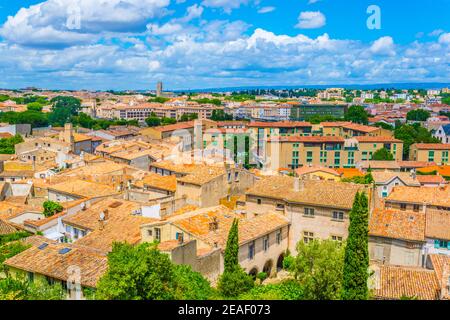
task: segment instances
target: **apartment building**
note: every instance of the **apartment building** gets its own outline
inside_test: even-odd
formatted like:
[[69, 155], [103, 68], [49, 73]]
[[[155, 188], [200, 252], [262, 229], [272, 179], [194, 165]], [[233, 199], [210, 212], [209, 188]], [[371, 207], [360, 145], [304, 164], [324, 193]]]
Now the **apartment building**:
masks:
[[295, 169], [302, 166], [312, 165], [317, 166], [323, 166], [333, 168], [353, 168], [358, 162], [372, 159], [372, 155], [378, 150], [384, 147], [392, 153], [396, 159], [401, 160], [403, 149], [403, 141], [392, 138], [377, 136], [378, 137], [363, 136], [347, 139], [337, 136], [287, 136], [289, 137], [269, 138], [267, 142], [267, 149], [268, 159], [273, 169], [284, 168], [290, 168]]
[[425, 143], [417, 143], [410, 146], [409, 159], [415, 161], [422, 161], [433, 162], [439, 165], [444, 165], [449, 163], [450, 144]]

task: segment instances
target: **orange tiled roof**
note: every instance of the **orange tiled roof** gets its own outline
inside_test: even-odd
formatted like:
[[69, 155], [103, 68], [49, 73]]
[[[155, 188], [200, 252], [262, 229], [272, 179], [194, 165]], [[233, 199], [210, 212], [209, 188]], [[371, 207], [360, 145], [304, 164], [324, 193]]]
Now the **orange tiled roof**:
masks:
[[296, 168], [296, 173], [300, 176], [306, 174], [317, 172], [324, 172], [332, 175], [339, 176], [341, 175], [335, 170], [331, 168], [318, 166], [314, 166], [308, 167], [310, 166], [305, 166], [297, 169]]
[[262, 178], [251, 188], [245, 193], [248, 195], [266, 197], [274, 199], [278, 199], [291, 202], [322, 206], [327, 206], [335, 208], [347, 209], [351, 209], [356, 192], [366, 190], [365, 186], [356, 184], [332, 181], [325, 181], [304, 180], [303, 185], [298, 192], [294, 190], [295, 178], [287, 176], [268, 176]]
[[[95, 287], [99, 279], [107, 271], [107, 258], [105, 254], [92, 249], [68, 244], [63, 244], [55, 243], [47, 239], [40, 244], [47, 243], [46, 247], [41, 249], [38, 247], [34, 246], [5, 261], [4, 265], [26, 271], [44, 275], [67, 282], [69, 274], [68, 272], [69, 268], [75, 266], [79, 268], [81, 273], [81, 285], [88, 287]], [[65, 248], [71, 249], [66, 254], [59, 251]]]
[[335, 136], [283, 136], [279, 137], [273, 137], [268, 139], [269, 142], [289, 142], [310, 143], [344, 143], [345, 139], [341, 137]]
[[362, 143], [402, 143], [402, 141], [401, 140], [390, 137], [380, 136], [358, 136], [353, 138], [359, 142]]
[[5, 235], [14, 233], [18, 230], [15, 228], [10, 224], [5, 221], [0, 219], [0, 235]]
[[429, 210], [426, 214], [426, 224], [425, 235], [428, 237], [438, 239], [450, 240], [450, 211], [443, 211]]
[[434, 271], [430, 270], [415, 268], [410, 268], [394, 266], [379, 266], [379, 289], [375, 289], [375, 296], [380, 299], [400, 299], [403, 297], [416, 297], [422, 300], [434, 300], [439, 299], [440, 286]]
[[418, 173], [419, 171], [422, 173], [427, 173], [436, 171], [438, 173], [442, 176], [449, 176], [450, 178], [450, 165], [437, 166], [435, 165], [433, 166], [431, 166], [423, 167], [419, 169], [417, 169]]
[[405, 211], [389, 209], [382, 209], [376, 208], [371, 215], [369, 223], [369, 234], [373, 236], [379, 236], [387, 238], [417, 241], [425, 241], [425, 214], [421, 212]]
[[350, 178], [358, 176], [363, 176], [365, 175], [363, 172], [356, 168], [337, 168], [334, 170], [340, 174], [342, 178]]
[[292, 121], [272, 122], [255, 122], [257, 121], [248, 123], [248, 127], [272, 128], [286, 128], [305, 127], [310, 127], [313, 125], [309, 122]]
[[442, 176], [438, 175], [417, 175], [416, 178], [421, 184], [441, 184], [446, 183], [446, 181]]
[[426, 203], [429, 205], [438, 206], [450, 207], [450, 186], [440, 187], [416, 187], [402, 186], [394, 187], [391, 193], [386, 199], [386, 201], [390, 201], [411, 203], [415, 203], [419, 204]]
[[450, 144], [429, 143], [428, 143], [419, 143], [411, 145], [411, 148], [415, 147], [414, 146], [421, 150], [450, 150]]

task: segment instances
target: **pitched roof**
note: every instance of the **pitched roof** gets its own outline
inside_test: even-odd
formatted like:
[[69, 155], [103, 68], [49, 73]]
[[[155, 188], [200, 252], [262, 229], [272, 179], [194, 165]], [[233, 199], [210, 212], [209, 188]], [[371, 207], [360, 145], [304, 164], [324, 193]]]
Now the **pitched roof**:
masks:
[[309, 143], [345, 143], [345, 139], [341, 137], [335, 136], [283, 136], [279, 137], [272, 137], [267, 140], [270, 142], [288, 142]]
[[374, 160], [371, 160], [367, 161], [362, 161], [358, 164], [364, 169], [369, 169], [367, 168], [376, 169], [382, 169], [399, 170], [400, 168], [399, 164], [395, 161], [388, 161]]
[[254, 121], [256, 122], [251, 122], [246, 126], [250, 127], [269, 128], [286, 128], [305, 127], [310, 127], [313, 125], [309, 122], [291, 121], [271, 122], [260, 122]]
[[[241, 245], [255, 239], [288, 225], [289, 225], [289, 220], [281, 214], [273, 212], [260, 215], [252, 218], [246, 219], [235, 213], [230, 209], [220, 204], [219, 206], [200, 209], [170, 218], [167, 221], [181, 229], [206, 243], [212, 247], [219, 246], [217, 247], [225, 248], [230, 228], [234, 219], [239, 219], [239, 244]], [[215, 231], [210, 229], [210, 223], [214, 221], [218, 222], [218, 227]]]
[[430, 270], [415, 268], [410, 268], [395, 266], [390, 266], [380, 265], [379, 268], [379, 286], [375, 291], [375, 296], [380, 299], [400, 299], [403, 297], [416, 297], [421, 300], [432, 300], [439, 299], [440, 288], [441, 289], [434, 271]]
[[81, 197], [88, 197], [86, 198], [104, 196], [110, 195], [117, 194], [114, 188], [108, 185], [101, 184], [87, 181], [78, 179], [68, 179], [67, 181], [53, 185], [48, 187], [48, 190], [70, 194]]
[[448, 211], [428, 210], [426, 214], [426, 226], [425, 233], [426, 237], [434, 238], [437, 239], [450, 240], [450, 212]]
[[403, 172], [383, 171], [374, 171], [371, 173], [375, 183], [380, 184], [386, 184], [397, 178], [404, 182], [406, 185], [413, 186], [420, 186], [420, 184], [418, 180], [411, 176], [411, 174], [407, 172]]
[[[156, 221], [156, 219], [133, 215], [133, 212], [141, 208], [141, 204], [134, 202], [120, 199], [107, 198], [95, 203], [91, 207], [63, 219], [63, 223], [75, 226], [82, 229], [90, 231], [87, 235], [76, 241], [76, 244], [82, 245], [98, 249], [104, 251], [110, 251], [112, 247], [113, 242], [127, 242], [131, 244], [137, 243], [141, 240], [140, 225], [146, 223]], [[99, 221], [100, 213], [108, 210], [107, 219], [103, 222]]]
[[[70, 244], [61, 244], [46, 240], [40, 244], [47, 243], [47, 246], [41, 248], [34, 246], [5, 261], [4, 264], [11, 267], [48, 276], [60, 280], [67, 281], [70, 273], [67, 271], [74, 267], [79, 267], [81, 274], [81, 285], [88, 287], [95, 287], [99, 279], [107, 271], [107, 258], [105, 254], [97, 251], [90, 248], [82, 247]], [[68, 252], [60, 251], [65, 248], [70, 249]]]
[[319, 166], [303, 166], [305, 167], [301, 167], [295, 170], [296, 172], [299, 176], [311, 173], [318, 172], [324, 172], [332, 175], [339, 176], [341, 175], [335, 170], [331, 168]]
[[376, 136], [358, 136], [353, 138], [359, 142], [362, 143], [402, 143], [402, 141], [398, 139], [392, 138], [394, 137]]
[[444, 184], [448, 182], [441, 176], [439, 175], [417, 175], [416, 178], [421, 184]]
[[10, 224], [5, 221], [0, 219], [0, 235], [6, 235], [14, 233], [18, 230]]
[[387, 238], [417, 241], [425, 241], [425, 215], [423, 212], [405, 211], [390, 209], [384, 209], [376, 208], [372, 213], [369, 222], [369, 234], [373, 236], [379, 236]]
[[268, 176], [262, 178], [251, 188], [245, 193], [248, 195], [266, 197], [283, 200], [290, 202], [300, 203], [319, 206], [346, 209], [351, 209], [352, 207], [355, 194], [366, 189], [365, 185], [332, 181], [325, 181], [303, 180], [303, 187], [301, 187], [302, 181], [301, 179], [299, 192], [294, 190], [295, 178], [288, 176]]
[[176, 191], [177, 184], [177, 180], [175, 175], [166, 176], [162, 176], [158, 174], [152, 173], [150, 173], [141, 180], [143, 185], [143, 186], [147, 186], [149, 187], [167, 191], [174, 192]]
[[450, 150], [450, 144], [431, 143], [418, 143], [414, 144], [410, 147], [412, 148], [416, 147], [417, 149], [424, 150]]
[[424, 203], [435, 206], [439, 206], [450, 207], [450, 186], [440, 187], [419, 187], [399, 186], [395, 186], [389, 196], [388, 196], [385, 201], [405, 202], [421, 204]]

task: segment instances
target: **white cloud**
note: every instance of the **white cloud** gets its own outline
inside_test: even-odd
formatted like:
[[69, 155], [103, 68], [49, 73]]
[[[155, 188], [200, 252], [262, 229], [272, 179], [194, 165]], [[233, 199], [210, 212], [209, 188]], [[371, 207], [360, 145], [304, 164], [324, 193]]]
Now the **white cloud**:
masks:
[[304, 11], [306, 12], [301, 12], [298, 18], [298, 24], [294, 27], [298, 28], [305, 29], [311, 29], [323, 27], [326, 23], [326, 17], [319, 11]]
[[[16, 16], [10, 16], [0, 30], [0, 35], [8, 41], [28, 46], [45, 47], [63, 47], [78, 44], [94, 43], [97, 39], [96, 35], [112, 32], [136, 32], [145, 31], [145, 27], [149, 20], [162, 16], [166, 13], [170, 0], [101, 0], [97, 1], [87, 0], [79, 0], [75, 3], [71, 0], [48, 0], [39, 4], [20, 9]], [[67, 24], [71, 21], [79, 21], [79, 28], [73, 29]]]
[[276, 8], [272, 6], [266, 6], [268, 7], [263, 7], [258, 10], [258, 13], [263, 14], [273, 12], [275, 9], [276, 11]]
[[434, 30], [427, 35], [434, 37], [441, 35], [440, 34], [444, 33], [444, 30], [440, 29], [435, 29], [437, 30]]
[[444, 44], [450, 44], [450, 33], [444, 33], [442, 34], [441, 34], [438, 40], [439, 43]]
[[375, 54], [383, 55], [387, 55], [391, 56], [395, 55], [394, 41], [393, 41], [392, 37], [386, 36], [380, 38], [373, 42], [372, 46], [370, 47], [370, 51]]
[[249, 2], [249, 0], [203, 0], [202, 5], [206, 7], [217, 8], [222, 8], [224, 12], [230, 14], [233, 9], [237, 9], [238, 8], [242, 5], [247, 5]]

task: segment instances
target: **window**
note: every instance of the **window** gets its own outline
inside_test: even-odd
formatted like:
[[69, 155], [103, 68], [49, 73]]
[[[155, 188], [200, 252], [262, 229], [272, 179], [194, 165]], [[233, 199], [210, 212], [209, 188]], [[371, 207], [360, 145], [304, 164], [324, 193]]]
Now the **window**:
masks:
[[229, 172], [227, 178], [228, 178], [228, 182], [231, 182], [231, 172]]
[[336, 236], [334, 235], [330, 238], [334, 241], [341, 242], [343, 241], [343, 237], [341, 236]]
[[413, 207], [413, 211], [414, 211], [418, 212], [420, 208], [421, 207], [417, 204], [414, 204]]
[[435, 240], [435, 245], [434, 247], [438, 249], [449, 249], [450, 251], [450, 241], [440, 240]]
[[367, 160], [367, 152], [365, 151], [363, 152], [362, 153], [362, 160]]
[[152, 229], [148, 229], [150, 230], [147, 230], [148, 234], [148, 236], [152, 236], [153, 234]]
[[333, 220], [337, 220], [341, 221], [344, 220], [344, 212], [334, 211], [333, 214]]
[[237, 170], [235, 173], [235, 180], [236, 182], [239, 181], [239, 173]]
[[257, 203], [259, 206], [262, 202], [261, 199], [257, 199]]
[[434, 151], [429, 151], [428, 154], [428, 162], [433, 162], [434, 160]]
[[277, 210], [284, 210], [285, 208], [284, 204], [277, 204], [276, 207]]
[[307, 156], [306, 160], [309, 164], [310, 163], [313, 161], [313, 152], [311, 151], [307, 151]]
[[401, 203], [400, 205], [400, 209], [402, 210], [406, 210], [407, 206], [405, 203]]
[[269, 235], [268, 235], [264, 237], [263, 240], [263, 250], [266, 252], [269, 248]]
[[312, 208], [305, 208], [304, 211], [304, 216], [309, 216], [313, 217], [314, 215], [314, 209]]
[[314, 240], [314, 233], [306, 231], [303, 234], [303, 239], [304, 243], [308, 243]]
[[255, 242], [253, 241], [249, 243], [248, 248], [248, 258], [249, 260], [253, 260], [254, 259], [255, 251]]
[[49, 285], [53, 285], [55, 282], [54, 278], [52, 278], [47, 276], [45, 277], [47, 282]]
[[155, 228], [155, 240], [160, 241], [161, 241], [161, 229], [159, 228]]
[[183, 233], [181, 233], [177, 232], [176, 235], [176, 240], [180, 240], [180, 238], [183, 239]]
[[277, 244], [281, 244], [282, 238], [282, 231], [281, 229], [277, 231], [276, 236], [276, 240]]

